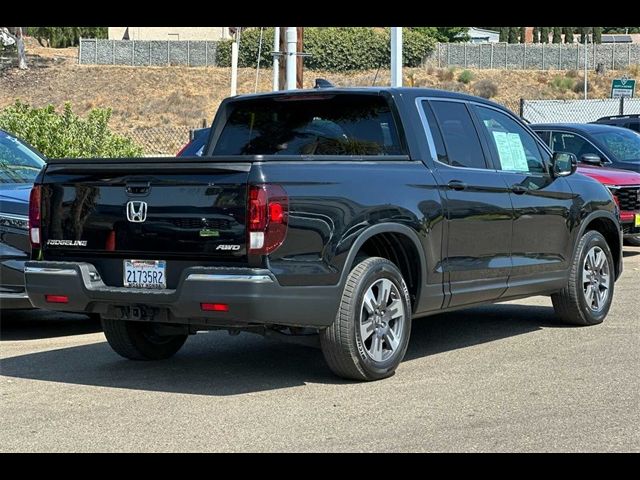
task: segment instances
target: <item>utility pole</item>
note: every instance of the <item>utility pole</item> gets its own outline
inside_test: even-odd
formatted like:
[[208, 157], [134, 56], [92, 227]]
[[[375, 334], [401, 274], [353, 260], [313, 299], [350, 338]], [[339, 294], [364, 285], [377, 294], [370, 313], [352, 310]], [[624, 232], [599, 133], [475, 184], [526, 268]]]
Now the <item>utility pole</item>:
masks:
[[287, 49], [286, 66], [286, 90], [292, 90], [296, 89], [296, 61], [297, 57], [296, 53], [297, 43], [297, 27], [287, 27], [286, 34]]
[[279, 27], [280, 31], [280, 39], [279, 50], [280, 54], [279, 71], [279, 89], [285, 89], [286, 83], [286, 53], [287, 49], [286, 38], [286, 33], [287, 27]]
[[231, 47], [231, 91], [230, 96], [235, 96], [237, 91], [237, 84], [238, 62], [238, 53], [239, 47], [238, 43], [240, 32], [240, 27], [236, 27], [234, 34], [234, 38]]
[[280, 27], [274, 27], [274, 36], [273, 53], [274, 51], [273, 60], [273, 91], [279, 90], [280, 59], [281, 52], [280, 47]]
[[401, 87], [402, 85], [402, 27], [391, 27], [391, 87]]
[[296, 50], [297, 54], [296, 61], [296, 88], [301, 89], [303, 88], [303, 61], [304, 57], [301, 55], [304, 49], [304, 43], [303, 39], [304, 31], [304, 27], [297, 27], [297, 41]]

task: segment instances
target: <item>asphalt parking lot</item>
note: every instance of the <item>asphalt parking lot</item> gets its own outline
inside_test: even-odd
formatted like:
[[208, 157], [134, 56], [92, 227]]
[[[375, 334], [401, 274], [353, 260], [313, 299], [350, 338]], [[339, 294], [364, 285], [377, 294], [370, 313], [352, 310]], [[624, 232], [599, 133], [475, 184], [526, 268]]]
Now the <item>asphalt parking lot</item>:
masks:
[[319, 350], [281, 343], [246, 334], [234, 337], [222, 332], [194, 335], [173, 359], [152, 364], [121, 360], [106, 344], [99, 325], [83, 316], [31, 311], [3, 313], [0, 333], [1, 451], [557, 451], [640, 451], [640, 248], [625, 248], [625, 273], [616, 286], [614, 305], [604, 324], [587, 328], [555, 327], [550, 299], [539, 297], [447, 314], [415, 321], [408, 355], [393, 378], [373, 383], [355, 383], [338, 380], [328, 371]]

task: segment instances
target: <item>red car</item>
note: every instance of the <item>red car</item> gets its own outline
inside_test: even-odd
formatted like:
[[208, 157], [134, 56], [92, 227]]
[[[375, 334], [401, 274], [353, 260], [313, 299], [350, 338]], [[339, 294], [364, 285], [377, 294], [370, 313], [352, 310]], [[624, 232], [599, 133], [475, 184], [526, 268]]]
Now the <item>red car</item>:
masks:
[[640, 174], [632, 171], [601, 167], [591, 166], [583, 164], [579, 164], [577, 171], [598, 181], [608, 187], [621, 211], [620, 216], [620, 222], [623, 227], [624, 238], [627, 243], [636, 246], [640, 246]]

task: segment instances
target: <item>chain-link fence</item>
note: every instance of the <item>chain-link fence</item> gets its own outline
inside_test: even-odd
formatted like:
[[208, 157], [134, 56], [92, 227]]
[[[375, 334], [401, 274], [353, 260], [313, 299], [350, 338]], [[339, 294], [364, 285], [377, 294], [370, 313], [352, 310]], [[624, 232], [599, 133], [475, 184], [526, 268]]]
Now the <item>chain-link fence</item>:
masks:
[[522, 100], [519, 113], [521, 117], [532, 123], [589, 123], [605, 116], [629, 114], [640, 114], [640, 98], [622, 98], [618, 99], [598, 99], [576, 100]]
[[197, 126], [193, 128], [182, 126], [162, 126], [158, 127], [140, 128], [121, 133], [131, 139], [138, 145], [143, 148], [144, 155], [149, 156], [174, 156], [191, 139], [191, 131], [195, 128], [202, 128]]

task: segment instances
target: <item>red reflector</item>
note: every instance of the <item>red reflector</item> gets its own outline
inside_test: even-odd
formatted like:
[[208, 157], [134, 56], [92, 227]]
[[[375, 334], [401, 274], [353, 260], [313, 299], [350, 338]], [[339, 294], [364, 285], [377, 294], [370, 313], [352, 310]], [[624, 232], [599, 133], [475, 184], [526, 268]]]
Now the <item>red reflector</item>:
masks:
[[269, 218], [271, 222], [282, 223], [284, 215], [283, 206], [279, 203], [269, 203]]
[[105, 250], [108, 251], [115, 251], [116, 242], [116, 238], [115, 231], [111, 230], [107, 236], [107, 238], [105, 244]]
[[68, 303], [68, 296], [62, 295], [45, 295], [45, 298], [46, 302], [51, 303], [64, 303], [64, 304]]
[[207, 311], [228, 312], [229, 308], [228, 304], [218, 303], [201, 303], [201, 308], [203, 311]]

